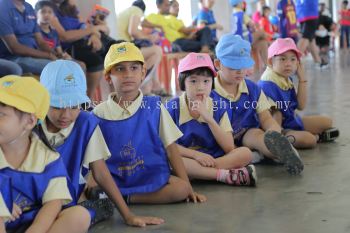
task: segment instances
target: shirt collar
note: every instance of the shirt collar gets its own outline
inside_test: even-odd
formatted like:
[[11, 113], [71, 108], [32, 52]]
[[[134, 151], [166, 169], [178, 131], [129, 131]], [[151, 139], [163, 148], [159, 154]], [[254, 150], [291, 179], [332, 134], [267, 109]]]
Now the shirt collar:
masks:
[[294, 84], [293, 83], [289, 78], [287, 79], [280, 75], [274, 71], [269, 67], [267, 67], [261, 78], [261, 80], [265, 81], [269, 81], [274, 82], [277, 86], [283, 90], [289, 90], [294, 88]]
[[[194, 119], [190, 114], [186, 100], [186, 98], [187, 98], [185, 93], [183, 93], [179, 98], [179, 105], [180, 109], [179, 110], [180, 114], [179, 119], [179, 125], [185, 124], [186, 123], [192, 120], [196, 120], [200, 122], [205, 122], [201, 116], [197, 119]], [[213, 116], [213, 100], [209, 97], [207, 97], [206, 105], [207, 109], [211, 116]]]
[[66, 138], [69, 136], [75, 124], [75, 122], [73, 122], [66, 128], [62, 129], [55, 133], [49, 132], [49, 130], [47, 128], [47, 122], [46, 124], [47, 118], [46, 120], [42, 122], [42, 128], [45, 134], [48, 137], [49, 141], [51, 137], [54, 136], [59, 135], [65, 139]]
[[246, 83], [245, 79], [243, 79], [243, 80], [239, 85], [238, 91], [236, 96], [234, 96], [226, 91], [222, 86], [220, 82], [220, 78], [219, 72], [218, 75], [216, 79], [215, 80], [215, 89], [218, 94], [225, 98], [230, 100], [231, 101], [236, 102], [240, 97], [242, 93], [250, 94], [247, 86]]
[[236, 7], [235, 7], [233, 9], [233, 13], [236, 13], [244, 11], [240, 8]]
[[136, 113], [140, 107], [143, 99], [143, 95], [141, 91], [139, 91], [139, 94], [137, 98], [133, 101], [125, 108], [121, 106], [114, 100], [117, 94], [115, 92], [110, 94], [109, 94], [107, 102], [107, 111], [110, 113], [106, 115], [109, 119], [106, 120], [121, 120], [126, 118], [124, 116], [130, 117]]

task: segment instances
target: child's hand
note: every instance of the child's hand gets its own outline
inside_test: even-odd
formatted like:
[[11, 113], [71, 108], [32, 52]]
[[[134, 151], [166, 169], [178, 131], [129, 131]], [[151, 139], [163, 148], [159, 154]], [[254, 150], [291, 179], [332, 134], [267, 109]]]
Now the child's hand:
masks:
[[10, 218], [10, 222], [12, 222], [20, 218], [20, 217], [22, 213], [22, 211], [20, 207], [14, 203], [13, 204], [12, 216]]
[[197, 100], [193, 101], [193, 104], [191, 108], [191, 111], [197, 112], [203, 119], [206, 123], [209, 123], [209, 121], [213, 120], [213, 116], [210, 115], [208, 110], [207, 107], [207, 96], [203, 95]]
[[199, 202], [202, 203], [207, 201], [207, 200], [206, 196], [197, 193], [192, 190], [191, 194], [189, 196], [186, 200], [187, 202], [192, 201], [195, 203]]
[[64, 52], [65, 53], [61, 53], [63, 54], [61, 55], [63, 59], [68, 60], [72, 60], [72, 58], [68, 53]]
[[207, 154], [197, 151], [196, 152], [195, 160], [202, 166], [205, 167], [216, 167], [216, 163], [214, 158], [211, 156]]
[[140, 227], [144, 227], [147, 225], [159, 225], [164, 223], [164, 220], [160, 218], [156, 217], [155, 217], [137, 216], [132, 214], [130, 216], [125, 219], [127, 225]]
[[299, 61], [296, 73], [299, 80], [300, 81], [305, 81], [305, 72], [304, 65], [300, 62]]

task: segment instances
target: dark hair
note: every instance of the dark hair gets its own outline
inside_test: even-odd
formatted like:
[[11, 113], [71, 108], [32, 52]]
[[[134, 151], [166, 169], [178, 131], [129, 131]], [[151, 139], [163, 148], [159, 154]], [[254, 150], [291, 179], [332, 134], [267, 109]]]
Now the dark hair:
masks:
[[348, 5], [348, 1], [346, 0], [345, 0], [341, 3], [347, 5]]
[[69, 4], [69, 0], [65, 0], [60, 4], [59, 9], [60, 13], [64, 16], [75, 18], [79, 18], [78, 17], [79, 12], [76, 6], [74, 5]]
[[135, 6], [139, 8], [144, 12], [145, 12], [146, 8], [146, 6], [143, 0], [137, 0], [133, 2], [132, 5], [133, 6]]
[[162, 4], [163, 4], [164, 0], [156, 0], [156, 5], [158, 6]]
[[35, 10], [36, 12], [40, 10], [45, 7], [49, 7], [53, 10], [55, 10], [56, 7], [54, 5], [51, 1], [43, 0], [42, 1], [38, 1], [35, 5]]
[[170, 4], [171, 7], [176, 1], [177, 3], [177, 0], [172, 0], [169, 2]]
[[214, 89], [214, 75], [212, 71], [209, 68], [205, 67], [201, 67], [191, 70], [179, 73], [179, 83], [180, 89], [181, 91], [185, 91], [185, 82], [186, 78], [192, 75], [201, 75], [209, 77], [212, 77], [212, 89]]
[[261, 15], [263, 16], [265, 11], [270, 10], [271, 12], [271, 8], [267, 6], [263, 6], [262, 8]]

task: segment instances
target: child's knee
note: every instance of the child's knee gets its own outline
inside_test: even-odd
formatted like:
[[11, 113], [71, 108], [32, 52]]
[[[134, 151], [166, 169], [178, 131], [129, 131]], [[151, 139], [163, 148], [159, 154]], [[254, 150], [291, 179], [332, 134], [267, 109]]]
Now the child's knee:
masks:
[[174, 201], [172, 202], [177, 202], [185, 200], [190, 194], [192, 190], [192, 189], [189, 183], [179, 178], [172, 184], [174, 185], [172, 193], [172, 197], [170, 198]]
[[242, 164], [242, 166], [244, 166], [250, 163], [253, 157], [252, 158], [252, 153], [250, 149], [247, 147], [240, 147], [234, 150], [238, 151], [237, 152], [237, 157], [238, 155]]
[[79, 229], [81, 229], [81, 232], [87, 232], [88, 228], [89, 229], [91, 221], [91, 217], [89, 211], [85, 208], [81, 206], [77, 206], [73, 207], [70, 207], [74, 209], [72, 209], [71, 218], [73, 223], [74, 221], [75, 225], [79, 226]]

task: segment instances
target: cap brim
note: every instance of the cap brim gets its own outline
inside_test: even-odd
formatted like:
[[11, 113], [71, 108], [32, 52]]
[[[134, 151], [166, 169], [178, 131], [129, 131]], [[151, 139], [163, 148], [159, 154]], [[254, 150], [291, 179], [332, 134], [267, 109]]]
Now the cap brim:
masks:
[[5, 92], [0, 92], [0, 102], [4, 104], [15, 108], [26, 113], [35, 113], [35, 111], [34, 107], [31, 102], [26, 100], [26, 99], [12, 95], [10, 95]]
[[89, 103], [91, 100], [85, 95], [78, 94], [74, 93], [70, 94], [68, 94], [64, 96], [64, 98], [57, 96], [51, 96], [50, 102], [50, 106], [52, 107], [59, 108], [70, 108], [78, 106], [85, 103]]
[[268, 59], [270, 59], [274, 57], [274, 56], [278, 56], [288, 51], [292, 51], [296, 53], [298, 59], [300, 59], [302, 57], [302, 53], [298, 50], [289, 48], [285, 48], [285, 49], [278, 50], [278, 53], [273, 55], [273, 56], [268, 57]]
[[255, 63], [253, 59], [249, 57], [249, 58], [231, 59], [219, 59], [220, 61], [224, 66], [234, 70], [247, 69], [252, 68]]

